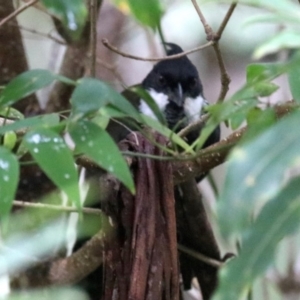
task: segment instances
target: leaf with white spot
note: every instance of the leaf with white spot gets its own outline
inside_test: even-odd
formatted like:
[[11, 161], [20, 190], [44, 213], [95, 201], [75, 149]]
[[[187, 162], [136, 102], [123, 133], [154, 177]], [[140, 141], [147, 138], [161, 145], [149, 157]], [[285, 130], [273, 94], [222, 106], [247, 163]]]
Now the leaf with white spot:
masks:
[[17, 158], [10, 151], [4, 147], [0, 147], [0, 205], [0, 219], [3, 220], [9, 213], [12, 206], [12, 203], [14, 199], [17, 186], [19, 177], [19, 166]]
[[298, 111], [282, 119], [276, 124], [252, 140], [236, 147], [230, 155], [225, 183], [218, 202], [218, 208], [220, 228], [224, 236], [229, 236], [235, 233], [242, 233], [248, 226], [256, 204], [270, 199], [280, 191], [285, 184], [287, 173], [290, 168], [299, 167], [300, 163], [300, 133], [299, 129], [300, 112]]
[[86, 155], [96, 163], [104, 169], [115, 176], [133, 193], [135, 192], [134, 183], [128, 166], [120, 151], [115, 143], [108, 133], [103, 129], [94, 123], [86, 120], [81, 120], [78, 122], [70, 125], [70, 129], [69, 131], [72, 138], [76, 145], [76, 150]]
[[27, 133], [24, 137], [23, 141], [32, 156], [46, 174], [68, 197], [79, 209], [80, 207], [80, 203], [78, 183], [78, 176], [73, 157], [71, 152], [65, 143], [62, 137], [49, 129], [43, 128], [38, 128]]
[[293, 233], [299, 228], [300, 222], [300, 178], [298, 177], [292, 181], [271, 201], [265, 205], [260, 214], [245, 236], [241, 244], [242, 246], [239, 256], [227, 264], [220, 272], [220, 282], [213, 300], [241, 299], [241, 296], [247, 292], [248, 288], [252, 286], [255, 279], [260, 275], [265, 272], [273, 260], [276, 247], [283, 238]]
[[7, 84], [0, 95], [0, 106], [7, 106], [11, 105], [17, 101], [51, 84], [55, 80], [65, 81], [69, 83], [73, 83], [73, 82], [63, 77], [64, 76], [57, 75], [47, 70], [39, 69], [27, 71], [19, 75]]

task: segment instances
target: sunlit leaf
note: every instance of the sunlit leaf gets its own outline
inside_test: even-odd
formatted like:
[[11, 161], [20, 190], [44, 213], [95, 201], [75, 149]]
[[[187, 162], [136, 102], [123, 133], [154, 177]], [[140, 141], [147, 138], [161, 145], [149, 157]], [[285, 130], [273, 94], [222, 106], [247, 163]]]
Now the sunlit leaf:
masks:
[[37, 70], [32, 70], [25, 72], [21, 74], [15, 78], [5, 87], [0, 96], [0, 105], [10, 105], [19, 100], [35, 92], [40, 89], [49, 85], [56, 79], [53, 73], [47, 70], [35, 69]]
[[294, 100], [300, 103], [300, 70], [299, 65], [300, 57], [300, 53], [298, 50], [293, 56], [291, 63], [295, 62], [294, 63], [296, 67], [288, 69], [288, 77], [290, 89]]
[[285, 187], [273, 200], [266, 204], [255, 222], [245, 236], [242, 242], [242, 248], [238, 257], [234, 259], [221, 270], [220, 277], [220, 284], [213, 300], [240, 299], [252, 284], [257, 277], [267, 270], [273, 259], [277, 244], [286, 236], [292, 234], [300, 226], [300, 178], [296, 178]]
[[276, 116], [274, 111], [272, 108], [268, 108], [264, 110], [260, 109], [256, 107], [249, 111], [249, 112], [247, 116], [247, 130], [244, 134], [242, 138], [243, 141], [249, 141], [260, 134], [268, 128], [275, 124], [276, 120]]
[[33, 157], [37, 162], [41, 168], [49, 177], [68, 197], [78, 208], [80, 208], [80, 204], [78, 184], [78, 176], [73, 157], [71, 152], [65, 143], [62, 137], [49, 129], [43, 128], [39, 128], [29, 131], [24, 137], [23, 142]]
[[3, 147], [0, 147], [0, 196], [1, 194], [0, 201], [0, 219], [6, 218], [9, 213], [12, 206], [12, 203], [14, 199], [17, 186], [19, 177], [19, 166], [17, 158], [7, 149]]
[[59, 115], [55, 113], [51, 113], [53, 114], [49, 114], [42, 116], [37, 116], [17, 121], [14, 122], [4, 126], [0, 126], [0, 134], [5, 134], [6, 132], [19, 130], [22, 129], [24, 130], [36, 127], [51, 127], [59, 124]]
[[[43, 259], [50, 254], [53, 255], [53, 251], [56, 246], [59, 249], [65, 245], [64, 243], [66, 238], [65, 229], [65, 224], [59, 222], [53, 222], [39, 229], [35, 228], [35, 231], [25, 232], [19, 232], [18, 234], [11, 237], [8, 236], [5, 240], [6, 247], [1, 247], [0, 252], [0, 276], [6, 275], [8, 268], [11, 273], [17, 273], [36, 263], [37, 258]], [[15, 223], [19, 221], [14, 218]]]
[[84, 300], [88, 300], [89, 298], [84, 292], [74, 288], [68, 288], [54, 287], [56, 288], [46, 289], [40, 289], [28, 290], [21, 292], [13, 292], [11, 293], [7, 296], [5, 296], [5, 300], [41, 300], [39, 299], [47, 300], [51, 300], [55, 299], [59, 300], [61, 299]]
[[76, 39], [80, 38], [83, 28], [86, 23], [88, 14], [88, 10], [85, 1], [81, 0], [40, 0], [49, 11], [51, 13], [58, 17], [63, 23], [65, 27], [73, 38]]
[[4, 107], [0, 109], [0, 115], [1, 117], [5, 117], [9, 119], [13, 119], [17, 120], [24, 119], [24, 115], [20, 112], [12, 107]]
[[159, 25], [159, 23], [163, 13], [160, 3], [160, 1], [156, 0], [150, 0], [146, 1], [142, 0], [113, 0], [116, 4], [123, 12], [127, 13], [129, 12], [133, 14], [136, 19], [144, 25], [148, 26], [154, 29], [156, 29]]
[[300, 130], [295, 130], [299, 125], [300, 112], [295, 112], [281, 120], [276, 124], [251, 141], [236, 147], [231, 154], [228, 165], [227, 174], [224, 185], [223, 190], [220, 194], [218, 209], [219, 216], [220, 228], [224, 236], [229, 236], [235, 233], [240, 233], [248, 226], [255, 204], [259, 202], [268, 200], [278, 193], [285, 183], [285, 173], [288, 168], [299, 166], [300, 162], [300, 157], [299, 153], [300, 145]]
[[135, 192], [134, 184], [129, 168], [125, 160], [119, 150], [117, 146], [108, 133], [100, 127], [93, 123], [86, 120], [82, 120], [78, 122], [70, 125], [70, 134], [76, 146], [76, 150], [86, 155], [96, 163], [104, 169], [118, 178], [131, 192]]
[[61, 80], [69, 83], [73, 82], [64, 77], [53, 73], [47, 70], [39, 69], [35, 69], [33, 70], [27, 71], [19, 75], [9, 82], [6, 86], [2, 91], [0, 95], [0, 106], [8, 106], [25, 97], [51, 84], [55, 80]]
[[15, 132], [11, 131], [7, 132], [6, 132], [3, 138], [3, 146], [7, 148], [8, 149], [12, 150], [15, 146], [17, 141], [17, 136]]
[[281, 63], [262, 63], [258, 64], [254, 63], [256, 64], [251, 64], [247, 66], [246, 72], [247, 78], [247, 84], [250, 85], [254, 85], [261, 82], [264, 82], [272, 80], [280, 75], [285, 72], [288, 68], [289, 67], [285, 64]]
[[298, 32], [296, 31], [285, 30], [275, 35], [275, 36], [268, 40], [257, 48], [254, 52], [253, 56], [255, 59], [259, 59], [266, 55], [270, 54], [275, 53], [283, 49], [296, 49], [300, 47], [300, 37]]
[[83, 117], [82, 116], [96, 112], [103, 107], [109, 104], [112, 105], [122, 112], [129, 116], [133, 118], [140, 119], [138, 112], [136, 110], [128, 100], [105, 83], [99, 80], [91, 78], [85, 78], [80, 80], [79, 79], [79, 83], [75, 90], [71, 98], [72, 111], [75, 116]]

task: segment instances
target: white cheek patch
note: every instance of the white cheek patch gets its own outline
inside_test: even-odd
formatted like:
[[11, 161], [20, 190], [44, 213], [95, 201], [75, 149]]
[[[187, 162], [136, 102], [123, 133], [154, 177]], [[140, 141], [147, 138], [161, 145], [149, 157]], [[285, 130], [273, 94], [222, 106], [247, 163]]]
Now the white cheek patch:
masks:
[[[161, 112], [164, 112], [165, 109], [167, 104], [168, 104], [168, 96], [163, 93], [159, 93], [155, 91], [152, 89], [151, 89], [147, 91], [153, 99], [155, 101]], [[157, 119], [155, 115], [151, 109], [148, 105], [144, 100], [141, 100], [141, 102], [139, 106], [139, 109], [142, 114], [149, 116], [155, 119]]]
[[189, 97], [185, 99], [184, 108], [185, 113], [188, 119], [189, 124], [190, 123], [196, 121], [200, 118], [202, 109], [206, 102], [206, 100], [201, 96], [199, 96], [195, 98], [189, 98]]

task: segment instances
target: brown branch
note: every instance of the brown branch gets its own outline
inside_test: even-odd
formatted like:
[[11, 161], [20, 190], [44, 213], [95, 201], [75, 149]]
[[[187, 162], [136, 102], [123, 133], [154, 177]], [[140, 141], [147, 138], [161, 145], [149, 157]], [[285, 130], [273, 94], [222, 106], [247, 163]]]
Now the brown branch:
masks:
[[112, 45], [111, 45], [107, 39], [102, 39], [102, 41], [103, 45], [112, 51], [124, 57], [137, 60], [144, 61], [155, 61], [170, 60], [179, 58], [198, 51], [208, 47], [214, 44], [214, 42], [213, 41], [209, 41], [209, 42], [203, 45], [199, 46], [195, 48], [178, 54], [162, 57], [156, 57], [148, 58], [131, 55], [131, 54], [123, 52]]
[[208, 41], [214, 41], [215, 35], [211, 27], [207, 22], [201, 10], [196, 1], [197, 0], [191, 0], [197, 13], [199, 17], [201, 22], [203, 25], [205, 32]]
[[236, 1], [232, 3], [223, 20], [216, 34], [208, 24], [201, 10], [196, 1], [197, 0], [191, 0], [199, 16], [200, 20], [203, 25], [208, 41], [214, 41], [213, 46], [217, 59], [221, 75], [221, 90], [218, 98], [218, 102], [223, 101], [229, 89], [230, 78], [226, 70], [222, 55], [220, 50], [218, 41], [221, 37], [224, 30], [237, 4]]
[[103, 234], [103, 230], [100, 230], [97, 234], [90, 239], [87, 243], [71, 256], [66, 258], [58, 259], [54, 261], [43, 262], [22, 273], [13, 276], [11, 283], [11, 287], [15, 289], [33, 287], [41, 287], [53, 285], [58, 285], [73, 284], [85, 277], [101, 265], [102, 261], [102, 254], [104, 243]]
[[[19, 200], [14, 200], [13, 202], [13, 206], [16, 207], [25, 207], [42, 209], [46, 209], [59, 211], [64, 212], [75, 212], [79, 213], [78, 209], [74, 207], [69, 207], [58, 205], [53, 205], [41, 203], [33, 202], [27, 202]], [[93, 208], [89, 208], [83, 207], [82, 209], [82, 213], [88, 214], [101, 215], [103, 214], [102, 210]]]
[[12, 13], [6, 17], [1, 20], [0, 23], [0, 27], [14, 18], [25, 10], [37, 3], [40, 0], [31, 0], [31, 1], [25, 4], [17, 9]]
[[223, 101], [229, 89], [229, 85], [231, 81], [231, 80], [226, 70], [226, 69], [222, 55], [220, 49], [219, 44], [218, 42], [213, 45], [213, 48], [215, 52], [220, 71], [221, 81], [221, 89], [220, 93], [218, 97], [218, 101], [219, 103]]
[[178, 244], [178, 250], [191, 256], [207, 264], [216, 268], [220, 268], [224, 266], [224, 263], [215, 259], [209, 257], [191, 249], [180, 244]]
[[237, 5], [237, 3], [235, 2], [233, 2], [230, 7], [225, 16], [225, 17], [222, 22], [216, 34], [217, 38], [220, 39], [222, 35], [224, 30], [227, 25], [228, 22], [231, 17], [231, 16]]
[[90, 27], [90, 49], [91, 53], [90, 68], [90, 72], [92, 77], [95, 77], [96, 73], [96, 59], [97, 39], [97, 17], [98, 13], [97, 4], [97, 0], [90, 0], [90, 14], [91, 18]]

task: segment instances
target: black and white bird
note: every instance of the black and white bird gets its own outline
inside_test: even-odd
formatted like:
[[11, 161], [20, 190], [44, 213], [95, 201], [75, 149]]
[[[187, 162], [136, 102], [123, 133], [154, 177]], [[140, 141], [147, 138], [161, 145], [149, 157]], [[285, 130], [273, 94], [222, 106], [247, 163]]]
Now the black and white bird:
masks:
[[[162, 114], [164, 115], [169, 128], [177, 132], [191, 123], [198, 120], [208, 104], [203, 95], [203, 87], [197, 69], [187, 57], [185, 56], [179, 58], [170, 60], [159, 61], [148, 74], [142, 82], [140, 86], [148, 92], [157, 105]], [[146, 102], [137, 95], [129, 90], [122, 93], [141, 113], [156, 119], [156, 115]], [[117, 142], [125, 137], [127, 133], [125, 129], [121, 129], [119, 125], [111, 123], [107, 129]], [[166, 43], [167, 51], [167, 56], [182, 53], [183, 51], [178, 45], [171, 43]], [[205, 143], [204, 148], [216, 142], [220, 139], [220, 131], [218, 127]], [[199, 131], [194, 131], [187, 135], [187, 141], [191, 144], [199, 135]]]
[[[197, 121], [203, 113], [205, 108], [208, 104], [204, 97], [202, 84], [197, 69], [187, 57], [185, 56], [176, 59], [166, 60], [158, 62], [139, 85], [148, 92], [165, 118], [168, 127], [173, 131], [177, 132], [191, 123]], [[180, 254], [180, 258], [181, 272], [185, 289], [189, 289], [193, 277], [197, 277], [201, 283], [204, 299], [208, 299], [212, 289], [207, 287], [206, 276], [212, 272], [207, 266], [196, 259], [192, 259], [184, 254]], [[177, 227], [179, 217], [181, 219], [180, 223], [184, 223], [182, 228], [179, 224], [178, 232], [179, 240], [183, 245], [219, 260], [219, 254], [212, 255], [206, 251], [210, 246], [204, 245], [205, 249], [199, 249], [198, 242], [194, 243], [194, 237], [189, 234], [189, 229], [185, 221], [190, 217], [183, 214], [183, 216], [177, 216]], [[108, 125], [107, 130], [117, 143], [124, 138], [129, 132], [129, 128], [136, 129], [131, 127], [132, 123], [126, 121], [126, 118], [122, 118], [116, 122], [112, 119]], [[156, 119], [156, 115], [147, 103], [137, 93], [133, 92], [129, 89], [122, 93], [133, 105], [140, 113]], [[99, 295], [98, 289], [100, 272], [96, 269], [86, 280], [90, 294]], [[179, 204], [184, 206], [185, 196], [180, 186], [176, 186], [174, 191], [175, 193], [176, 211]], [[206, 147], [220, 140], [220, 130], [218, 126], [208, 139], [204, 145]], [[184, 52], [178, 45], [171, 43], [167, 43], [167, 55], [178, 54]], [[202, 130], [198, 130], [190, 133], [186, 138], [189, 144], [196, 140]], [[121, 126], [122, 122], [127, 126]], [[198, 233], [203, 236], [205, 233]], [[185, 209], [179, 209], [184, 212]]]

